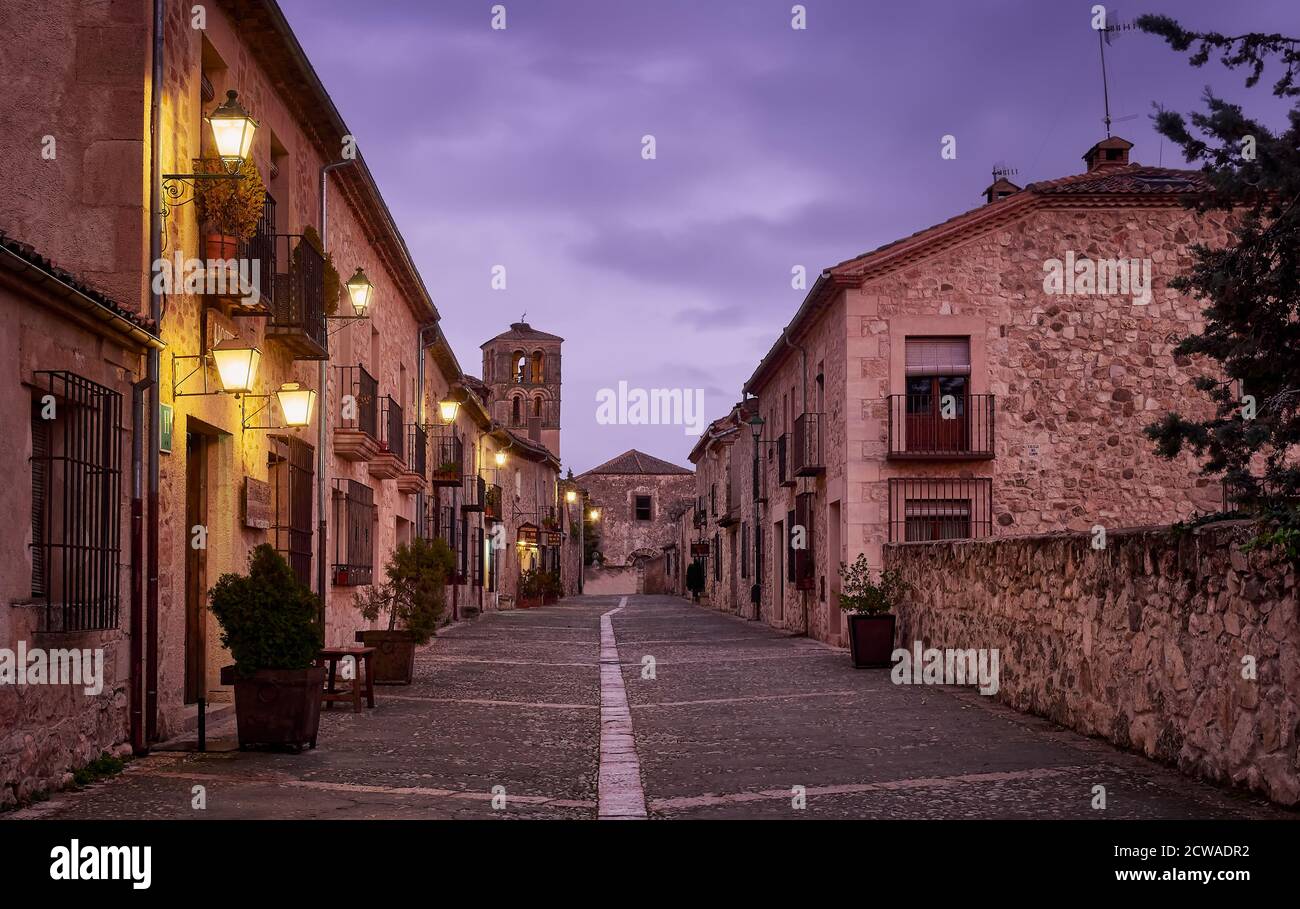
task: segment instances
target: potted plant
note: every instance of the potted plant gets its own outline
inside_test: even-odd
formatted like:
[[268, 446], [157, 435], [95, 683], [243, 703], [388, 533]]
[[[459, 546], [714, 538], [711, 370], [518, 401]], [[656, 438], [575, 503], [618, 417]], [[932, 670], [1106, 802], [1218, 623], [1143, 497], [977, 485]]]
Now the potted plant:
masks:
[[315, 665], [322, 646], [322, 630], [317, 621], [319, 599], [300, 583], [282, 556], [266, 543], [256, 546], [249, 558], [249, 574], [224, 573], [209, 593], [211, 610], [222, 627], [221, 642], [234, 657], [234, 664], [221, 670], [221, 682], [234, 685], [238, 737], [241, 750], [253, 744], [287, 746], [299, 752], [304, 744], [315, 748], [326, 669]]
[[383, 614], [387, 613], [387, 629], [357, 631], [356, 640], [365, 646], [377, 648], [371, 664], [375, 684], [411, 684], [413, 677], [415, 647], [426, 644], [435, 636], [437, 624], [445, 610], [445, 587], [455, 560], [446, 542], [440, 538], [429, 540], [418, 539], [399, 545], [385, 567], [386, 581], [354, 594], [354, 602], [366, 620], [375, 621]]
[[543, 573], [542, 582], [543, 597], [542, 605], [553, 605], [557, 603], [564, 593], [559, 572], [552, 571]]
[[488, 519], [500, 520], [501, 516], [501, 486], [493, 484], [487, 487], [485, 498], [485, 514]]
[[543, 572], [538, 568], [534, 567], [526, 570], [521, 574], [519, 586], [519, 593], [517, 605], [520, 609], [541, 607], [543, 601], [544, 591]]
[[[337, 313], [341, 289], [341, 280], [332, 260], [332, 254], [325, 251], [320, 236], [314, 227], [308, 225], [303, 228], [303, 242], [312, 248], [321, 256], [323, 265], [322, 289], [325, 313], [331, 316]], [[297, 265], [302, 254], [300, 249], [296, 249], [294, 254]]]
[[266, 191], [256, 166], [249, 157], [244, 161], [240, 171], [242, 179], [207, 179], [195, 181], [195, 196], [198, 216], [205, 230], [205, 258], [223, 260], [235, 258], [238, 254], [238, 240], [254, 237], [264, 206]]
[[841, 564], [839, 571], [843, 583], [838, 606], [848, 614], [848, 625], [851, 657], [855, 668], [874, 668], [890, 666], [894, 643], [896, 617], [891, 611], [910, 586], [897, 570], [882, 571], [878, 582], [872, 580], [871, 571], [864, 554], [860, 554], [851, 565]]
[[698, 561], [694, 561], [688, 566], [686, 578], [687, 588], [692, 594], [694, 602], [698, 603], [700, 599], [700, 595], [705, 586], [705, 570], [703, 564]]
[[434, 471], [434, 480], [447, 480], [458, 481], [460, 472], [460, 464], [454, 460], [447, 460], [440, 463]]

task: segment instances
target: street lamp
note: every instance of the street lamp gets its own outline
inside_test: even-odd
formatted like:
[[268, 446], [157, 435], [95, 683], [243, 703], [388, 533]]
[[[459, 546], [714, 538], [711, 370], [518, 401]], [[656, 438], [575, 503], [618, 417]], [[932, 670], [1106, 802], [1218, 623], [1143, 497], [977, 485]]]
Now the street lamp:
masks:
[[238, 395], [252, 392], [260, 359], [260, 350], [256, 347], [233, 338], [227, 338], [214, 346], [211, 351], [224, 392]]
[[249, 155], [258, 124], [237, 100], [237, 92], [229, 89], [226, 101], [205, 118], [209, 124], [218, 153], [228, 172], [236, 172]]
[[[761, 589], [762, 567], [760, 563], [761, 553], [761, 523], [760, 503], [757, 489], [755, 489], [754, 500], [754, 574], [755, 583], [751, 587], [751, 601], [755, 607], [754, 621], [761, 618]], [[756, 409], [748, 422], [753, 438], [753, 471], [754, 483], [758, 482], [760, 466], [759, 446], [762, 441], [761, 437], [765, 422]]]
[[286, 427], [296, 428], [307, 427], [310, 423], [316, 398], [316, 391], [302, 388], [298, 383], [284, 383], [276, 393], [278, 398]]
[[355, 313], [357, 318], [367, 318], [374, 290], [373, 286], [359, 265], [354, 274], [345, 284]]
[[569, 504], [573, 504], [577, 499], [577, 495], [576, 490], [572, 489], [566, 490], [566, 502]]
[[453, 423], [456, 417], [460, 403], [452, 399], [439, 401], [439, 413], [441, 421], [446, 425]]
[[504, 450], [496, 450], [494, 457], [495, 463], [498, 468], [504, 467], [506, 460], [506, 455]]

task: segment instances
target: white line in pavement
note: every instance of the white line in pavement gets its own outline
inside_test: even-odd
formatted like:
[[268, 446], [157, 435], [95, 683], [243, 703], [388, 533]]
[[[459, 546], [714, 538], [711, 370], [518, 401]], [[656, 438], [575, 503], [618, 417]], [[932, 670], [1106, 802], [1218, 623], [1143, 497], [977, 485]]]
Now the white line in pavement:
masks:
[[856, 690], [840, 690], [834, 691], [807, 692], [772, 695], [757, 695], [740, 697], [664, 702], [645, 703], [636, 705], [637, 710], [652, 708], [743, 703], [824, 697], [851, 696], [859, 695], [863, 692]]
[[601, 615], [600, 682], [601, 707], [600, 754], [598, 776], [598, 819], [647, 819], [647, 811], [635, 746], [631, 715], [624, 686], [616, 639], [613, 629], [611, 616], [626, 607], [627, 597], [621, 597], [618, 607]]

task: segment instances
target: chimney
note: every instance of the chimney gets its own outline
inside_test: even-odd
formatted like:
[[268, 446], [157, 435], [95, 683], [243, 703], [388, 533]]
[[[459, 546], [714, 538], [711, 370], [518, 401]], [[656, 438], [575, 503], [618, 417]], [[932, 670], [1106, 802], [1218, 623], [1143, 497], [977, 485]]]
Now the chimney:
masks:
[[1089, 149], [1083, 157], [1089, 172], [1115, 167], [1121, 167], [1129, 165], [1129, 152], [1134, 144], [1118, 136], [1112, 136], [1100, 141]]
[[998, 176], [996, 180], [982, 192], [988, 204], [998, 201], [1020, 191], [1023, 188], [1008, 180], [1005, 176]]

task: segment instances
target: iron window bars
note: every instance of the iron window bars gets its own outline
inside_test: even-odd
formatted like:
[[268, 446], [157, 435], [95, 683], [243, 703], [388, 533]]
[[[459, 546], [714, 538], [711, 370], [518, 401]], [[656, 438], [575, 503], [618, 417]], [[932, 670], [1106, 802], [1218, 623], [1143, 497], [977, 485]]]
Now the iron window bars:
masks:
[[333, 479], [334, 492], [333, 497], [335, 528], [335, 557], [333, 569], [334, 584], [340, 586], [363, 586], [373, 583], [373, 565], [374, 559], [373, 528], [377, 512], [371, 488], [353, 479]]
[[272, 450], [268, 457], [274, 505], [274, 521], [270, 528], [274, 548], [284, 556], [300, 582], [310, 588], [312, 563], [314, 450], [313, 446], [296, 437], [272, 436]]
[[888, 481], [889, 542], [919, 542], [943, 540], [978, 539], [989, 536], [992, 530], [991, 478], [893, 478]]
[[68, 371], [36, 371], [35, 378], [47, 391], [32, 400], [32, 597], [45, 605], [45, 631], [65, 632], [116, 629], [119, 619], [119, 560], [121, 548], [121, 429], [122, 394]]

